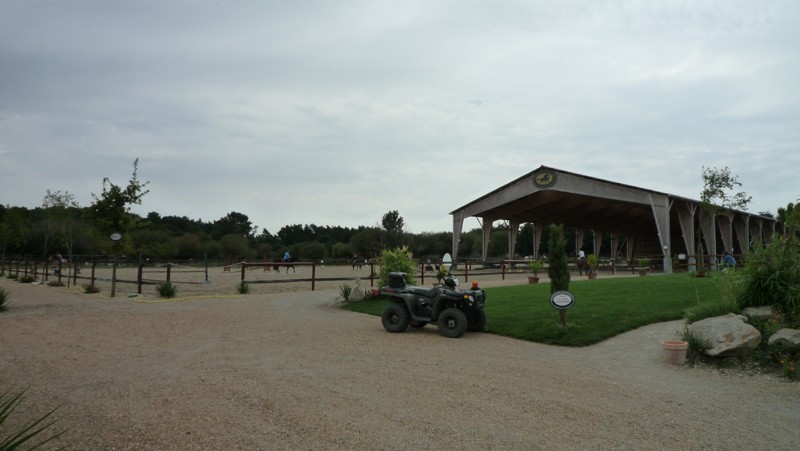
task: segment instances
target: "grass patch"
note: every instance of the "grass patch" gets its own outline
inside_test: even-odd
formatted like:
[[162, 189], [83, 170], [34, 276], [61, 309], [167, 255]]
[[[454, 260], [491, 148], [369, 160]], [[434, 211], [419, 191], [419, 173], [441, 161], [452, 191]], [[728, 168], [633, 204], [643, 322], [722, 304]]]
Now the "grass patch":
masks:
[[[686, 309], [700, 302], [717, 302], [720, 298], [720, 288], [712, 278], [693, 278], [681, 273], [649, 277], [601, 278], [591, 281], [571, 282], [570, 290], [576, 297], [575, 306], [566, 311], [567, 327], [561, 325], [558, 311], [549, 304], [549, 284], [538, 284], [488, 288], [486, 310], [488, 318], [486, 332], [535, 342], [567, 346], [587, 346], [647, 324], [683, 319]], [[346, 304], [345, 309], [379, 316], [388, 301], [382, 300]]]

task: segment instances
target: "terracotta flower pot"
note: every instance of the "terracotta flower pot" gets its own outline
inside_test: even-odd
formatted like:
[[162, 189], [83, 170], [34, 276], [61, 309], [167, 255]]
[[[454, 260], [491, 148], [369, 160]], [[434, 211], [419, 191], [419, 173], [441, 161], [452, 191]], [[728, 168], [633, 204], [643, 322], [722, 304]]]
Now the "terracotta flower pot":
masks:
[[537, 284], [539, 281], [539, 277], [537, 276], [529, 276], [528, 279], [529, 284]]
[[688, 348], [688, 342], [680, 340], [661, 340], [662, 347], [663, 359], [665, 363], [677, 365], [684, 365]]

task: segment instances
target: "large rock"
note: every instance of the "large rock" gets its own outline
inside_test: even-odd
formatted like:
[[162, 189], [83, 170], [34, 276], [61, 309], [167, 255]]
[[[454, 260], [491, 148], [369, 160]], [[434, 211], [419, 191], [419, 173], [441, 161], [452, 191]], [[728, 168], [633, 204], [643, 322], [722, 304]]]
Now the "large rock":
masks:
[[761, 341], [761, 333], [754, 327], [746, 323], [746, 317], [730, 313], [723, 316], [709, 318], [689, 324], [689, 332], [707, 345], [707, 349], [703, 351], [706, 355], [724, 357], [745, 355], [757, 348]]
[[800, 349], [800, 330], [788, 328], [785, 328], [780, 330], [771, 336], [768, 341], [768, 346], [778, 346], [787, 350], [795, 350]]
[[761, 306], [757, 307], [747, 307], [741, 312], [745, 315], [750, 318], [766, 319], [771, 318], [774, 314], [772, 306]]

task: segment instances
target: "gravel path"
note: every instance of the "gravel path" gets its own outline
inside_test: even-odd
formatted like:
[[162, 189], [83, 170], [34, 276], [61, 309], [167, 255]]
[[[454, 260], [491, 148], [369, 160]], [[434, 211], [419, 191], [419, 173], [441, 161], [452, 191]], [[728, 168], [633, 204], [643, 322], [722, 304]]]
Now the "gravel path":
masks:
[[378, 318], [341, 310], [334, 305], [336, 290], [291, 292], [161, 303], [139, 303], [129, 298], [97, 298], [39, 285], [26, 285], [0, 278], [0, 285], [10, 292], [9, 310], [0, 314], [0, 389], [20, 390], [30, 384], [24, 403], [12, 418], [12, 425], [60, 405], [58, 427], [68, 430], [57, 443], [77, 449], [740, 449], [800, 449], [800, 386], [769, 375], [748, 376], [672, 366], [660, 362], [660, 339], [673, 338], [681, 322], [653, 324], [586, 348], [553, 347], [485, 334], [468, 334], [457, 340], [442, 338], [433, 326], [401, 334], [385, 333]]

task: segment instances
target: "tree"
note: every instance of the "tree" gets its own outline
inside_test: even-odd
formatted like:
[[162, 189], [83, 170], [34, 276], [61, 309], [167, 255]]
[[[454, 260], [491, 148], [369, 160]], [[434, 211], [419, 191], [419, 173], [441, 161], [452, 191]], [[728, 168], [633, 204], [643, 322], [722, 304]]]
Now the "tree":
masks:
[[52, 192], [48, 189], [43, 199], [42, 207], [45, 211], [46, 217], [40, 224], [40, 230], [43, 236], [43, 255], [47, 257], [50, 237], [58, 237], [66, 248], [68, 259], [73, 261], [73, 252], [75, 237], [76, 221], [69, 217], [69, 211], [80, 209], [79, 205], [75, 200], [73, 195], [66, 190], [63, 194], [59, 191]]
[[247, 237], [253, 236], [253, 226], [247, 215], [236, 212], [230, 212], [225, 217], [221, 218], [213, 223], [212, 228], [211, 236], [217, 239], [229, 234], [235, 234]]
[[246, 256], [249, 246], [247, 238], [239, 234], [229, 234], [221, 238], [219, 242], [220, 250], [223, 256], [227, 257], [229, 262], [233, 262], [234, 259], [247, 257]]
[[727, 167], [720, 169], [712, 168], [702, 168], [702, 175], [704, 183], [704, 187], [701, 193], [701, 203], [707, 210], [716, 213], [723, 211], [726, 213], [733, 213], [729, 210], [746, 210], [747, 206], [752, 198], [745, 192], [731, 192], [737, 187], [743, 186], [738, 180], [737, 176], [731, 174], [730, 168]]
[[123, 232], [128, 230], [133, 219], [130, 214], [130, 206], [134, 204], [141, 204], [142, 197], [150, 191], [144, 189], [150, 182], [140, 182], [137, 177], [139, 158], [133, 161], [133, 173], [128, 185], [124, 188], [112, 183], [108, 177], [104, 177], [100, 197], [92, 193], [94, 202], [90, 208], [96, 219], [103, 224], [103, 229], [107, 232]]
[[[747, 206], [752, 198], [744, 192], [732, 192], [737, 187], [742, 186], [737, 176], [731, 174], [730, 168], [726, 167], [719, 169], [711, 167], [702, 169], [702, 175], [704, 187], [701, 193], [701, 210], [702, 214], [714, 217], [720, 214], [733, 215], [733, 210], [746, 210]], [[702, 225], [698, 229], [698, 240], [697, 247], [701, 262], [699, 269], [700, 274], [704, 271], [702, 239], [703, 230]]]
[[548, 253], [548, 275], [550, 279], [551, 290], [551, 294], [560, 291], [569, 291], [570, 275], [568, 267], [566, 250], [567, 248], [567, 241], [564, 235], [563, 225], [551, 225], [549, 228]]
[[376, 228], [364, 228], [352, 236], [350, 243], [353, 251], [363, 256], [370, 257], [376, 257], [380, 251], [380, 237], [381, 231]]
[[392, 210], [383, 215], [381, 223], [386, 233], [386, 241], [383, 243], [385, 248], [393, 248], [401, 245], [404, 231], [404, 221], [397, 210]]

